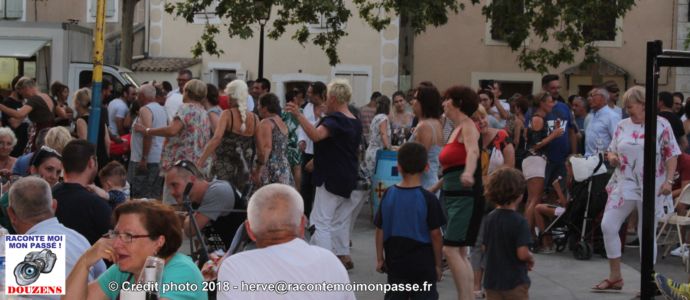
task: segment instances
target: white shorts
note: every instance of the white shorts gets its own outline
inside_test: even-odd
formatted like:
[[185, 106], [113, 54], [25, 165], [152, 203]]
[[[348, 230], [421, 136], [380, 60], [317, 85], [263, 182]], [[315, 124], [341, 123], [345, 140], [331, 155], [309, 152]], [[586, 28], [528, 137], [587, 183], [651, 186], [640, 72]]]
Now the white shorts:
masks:
[[546, 161], [545, 157], [532, 155], [527, 157], [523, 159], [522, 166], [522, 171], [524, 176], [526, 180], [533, 178], [545, 178]]

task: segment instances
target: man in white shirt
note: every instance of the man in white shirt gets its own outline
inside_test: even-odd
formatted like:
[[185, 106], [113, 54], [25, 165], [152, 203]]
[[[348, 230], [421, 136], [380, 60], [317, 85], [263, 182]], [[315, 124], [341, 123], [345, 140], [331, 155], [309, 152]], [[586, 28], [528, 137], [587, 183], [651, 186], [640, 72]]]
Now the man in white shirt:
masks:
[[[302, 154], [302, 177], [300, 191], [304, 202], [305, 214], [310, 215], [314, 199], [315, 189], [312, 183], [313, 159], [314, 150], [313, 147], [313, 141], [307, 137], [301, 126], [297, 129], [298, 141], [298, 146]], [[307, 91], [307, 96], [309, 100], [303, 110], [304, 115], [312, 125], [316, 126], [317, 122], [321, 119], [322, 115], [325, 111], [324, 107], [326, 91], [326, 85], [322, 82], [318, 81], [310, 84]]]
[[129, 110], [129, 104], [136, 99], [136, 88], [132, 85], [129, 84], [124, 86], [122, 94], [119, 98], [114, 99], [108, 103], [107, 109], [108, 111], [108, 119], [109, 123], [108, 125], [111, 135], [118, 136], [126, 134], [124, 123], [125, 118]]
[[[18, 234], [35, 235], [65, 235], [65, 276], [69, 275], [77, 261], [91, 246], [84, 236], [60, 223], [54, 215], [58, 202], [52, 198], [51, 189], [46, 181], [38, 177], [31, 176], [23, 178], [12, 184], [9, 194], [9, 201], [8, 214], [12, 225]], [[106, 268], [102, 259], [90, 269], [88, 278], [89, 282], [96, 279]], [[32, 299], [59, 299], [59, 296], [32, 296]]]
[[178, 110], [183, 104], [183, 97], [184, 87], [187, 82], [191, 80], [193, 76], [191, 71], [187, 69], [183, 69], [178, 72], [177, 81], [179, 87], [171, 91], [168, 95], [164, 106], [168, 117], [168, 121], [171, 123]]
[[[270, 283], [285, 283], [283, 287], [292, 289], [286, 293], [281, 295], [279, 299], [355, 299], [354, 293], [345, 291], [344, 285], [350, 282], [348, 274], [339, 259], [331, 251], [306, 243], [303, 239], [306, 218], [303, 213], [303, 204], [300, 196], [294, 188], [281, 184], [270, 184], [256, 191], [249, 201], [245, 226], [250, 237], [256, 241], [257, 249], [239, 253], [228, 257], [222, 262], [218, 274], [218, 282], [228, 282], [238, 287], [219, 290], [217, 299], [273, 299], [277, 296], [276, 291], [270, 291]], [[333, 286], [338, 283], [343, 289], [329, 291], [325, 285]], [[248, 285], [264, 283], [265, 291]]]

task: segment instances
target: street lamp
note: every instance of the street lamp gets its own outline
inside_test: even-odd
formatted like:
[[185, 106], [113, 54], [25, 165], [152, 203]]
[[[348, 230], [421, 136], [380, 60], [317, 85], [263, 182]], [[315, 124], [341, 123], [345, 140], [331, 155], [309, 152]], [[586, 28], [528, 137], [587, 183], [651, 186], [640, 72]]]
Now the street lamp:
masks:
[[263, 74], [264, 40], [264, 30], [265, 26], [270, 19], [271, 9], [272, 4], [267, 2], [266, 0], [255, 0], [254, 2], [256, 7], [258, 11], [260, 30], [259, 60], [258, 65], [258, 78], [264, 78]]

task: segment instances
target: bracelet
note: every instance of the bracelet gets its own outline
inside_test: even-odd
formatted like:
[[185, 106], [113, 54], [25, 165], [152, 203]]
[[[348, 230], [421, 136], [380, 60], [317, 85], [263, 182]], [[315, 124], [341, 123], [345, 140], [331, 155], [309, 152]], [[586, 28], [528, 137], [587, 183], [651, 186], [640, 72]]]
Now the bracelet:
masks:
[[672, 180], [667, 180], [666, 183], [673, 185], [674, 183], [674, 181]]
[[149, 135], [149, 132], [151, 128], [146, 128], [145, 130], [145, 134], [148, 135]]

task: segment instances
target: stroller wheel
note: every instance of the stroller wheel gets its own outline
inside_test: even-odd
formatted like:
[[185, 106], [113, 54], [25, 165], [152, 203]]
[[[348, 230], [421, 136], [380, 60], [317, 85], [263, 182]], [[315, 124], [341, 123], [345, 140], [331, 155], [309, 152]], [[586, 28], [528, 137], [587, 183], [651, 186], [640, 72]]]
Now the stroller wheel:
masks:
[[567, 245], [567, 239], [563, 238], [558, 238], [554, 240], [555, 245], [556, 243], [556, 248], [555, 250], [560, 253], [564, 251]]
[[575, 259], [582, 260], [588, 260], [591, 258], [592, 254], [592, 249], [590, 245], [585, 241], [580, 241], [575, 247], [573, 254], [575, 258]]

